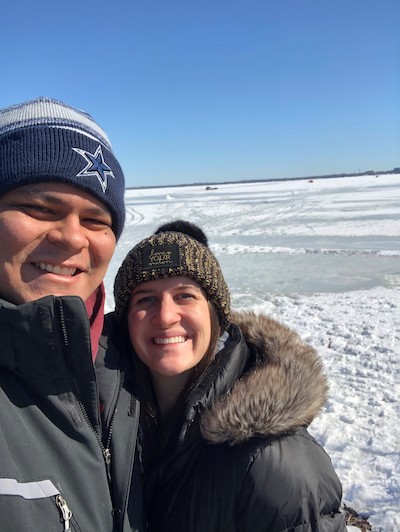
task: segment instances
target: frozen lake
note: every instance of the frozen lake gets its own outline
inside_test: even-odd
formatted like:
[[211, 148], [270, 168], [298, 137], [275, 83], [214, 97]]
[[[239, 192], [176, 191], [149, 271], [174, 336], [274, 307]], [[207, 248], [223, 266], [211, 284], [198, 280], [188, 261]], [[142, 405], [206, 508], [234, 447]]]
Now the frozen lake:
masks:
[[310, 182], [306, 180], [279, 182], [216, 185], [207, 190], [205, 186], [173, 187], [163, 189], [127, 190], [127, 226], [119, 246], [124, 249], [150, 234], [157, 226], [165, 221], [182, 217], [199, 224], [209, 237], [210, 246], [220, 261], [235, 298], [240, 298], [242, 293], [259, 296], [260, 292], [285, 295], [321, 292], [339, 292], [384, 286], [390, 288], [400, 285], [400, 197], [399, 176], [364, 176], [356, 178], [327, 179]]
[[[261, 294], [307, 294], [327, 292], [340, 292], [373, 288], [379, 286], [389, 287], [400, 286], [399, 257], [360, 256], [338, 255], [309, 255], [305, 256], [281, 254], [236, 255], [233, 261], [232, 256], [220, 255], [220, 263], [229, 285], [235, 287], [234, 294], [234, 300], [240, 304], [240, 298], [242, 294], [249, 294], [251, 298], [257, 294], [257, 299]], [[264, 276], [258, 278], [254, 278], [251, 271], [254, 265], [258, 276], [260, 271]], [[284, 262], [284, 271], [282, 271], [282, 262]]]

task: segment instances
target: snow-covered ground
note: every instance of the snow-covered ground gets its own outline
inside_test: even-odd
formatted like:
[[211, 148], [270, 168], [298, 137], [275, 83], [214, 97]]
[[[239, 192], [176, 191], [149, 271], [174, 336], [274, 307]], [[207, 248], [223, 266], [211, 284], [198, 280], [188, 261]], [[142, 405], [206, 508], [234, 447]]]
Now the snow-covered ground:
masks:
[[317, 349], [323, 358], [330, 383], [330, 397], [324, 410], [309, 429], [328, 452], [343, 483], [344, 503], [367, 517], [374, 531], [394, 532], [400, 530], [400, 183], [399, 174], [325, 179], [215, 185], [208, 191], [205, 186], [127, 190], [127, 223], [106, 278], [107, 310], [113, 309], [112, 287], [115, 273], [129, 249], [141, 239], [150, 235], [161, 223], [178, 218], [190, 220], [203, 228], [208, 237], [210, 246], [219, 259], [232, 293], [233, 307], [267, 313], [290, 326]]

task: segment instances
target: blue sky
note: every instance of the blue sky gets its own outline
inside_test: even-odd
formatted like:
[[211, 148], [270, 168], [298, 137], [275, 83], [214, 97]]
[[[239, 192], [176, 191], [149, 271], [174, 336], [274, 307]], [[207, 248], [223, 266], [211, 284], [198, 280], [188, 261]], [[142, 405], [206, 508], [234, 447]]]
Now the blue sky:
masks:
[[0, 41], [0, 108], [43, 95], [57, 98], [88, 112], [106, 129], [126, 176], [127, 186], [137, 186], [279, 178], [400, 168], [400, 4], [397, 0], [119, 0], [112, 1], [72, 0], [66, 2], [23, 0], [2, 5]]

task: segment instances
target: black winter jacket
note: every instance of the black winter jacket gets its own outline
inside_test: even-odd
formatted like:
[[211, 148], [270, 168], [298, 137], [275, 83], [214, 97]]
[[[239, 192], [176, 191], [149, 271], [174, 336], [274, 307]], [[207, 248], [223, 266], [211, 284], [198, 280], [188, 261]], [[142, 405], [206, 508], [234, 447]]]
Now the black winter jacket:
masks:
[[[322, 448], [307, 432], [307, 427], [320, 410], [326, 400], [327, 386], [320, 359], [313, 349], [302, 342], [297, 334], [269, 318], [249, 313], [234, 316], [234, 323], [229, 330], [229, 338], [197, 386], [192, 390], [176, 425], [159, 454], [145, 474], [150, 532], [312, 532], [345, 531], [344, 515], [340, 513], [341, 485], [328, 456]], [[142, 445], [146, 451], [146, 439]]]
[[[104, 340], [98, 356], [98, 380], [96, 378], [91, 356], [89, 324], [84, 303], [79, 297], [48, 297], [18, 307], [0, 300], [0, 531], [5, 532], [59, 532], [66, 530], [85, 532], [142, 531], [141, 497], [138, 464], [135, 458], [135, 444], [138, 421], [138, 404], [131, 394], [120, 370], [120, 362], [104, 357]], [[106, 421], [103, 425], [100, 418], [99, 395]]]

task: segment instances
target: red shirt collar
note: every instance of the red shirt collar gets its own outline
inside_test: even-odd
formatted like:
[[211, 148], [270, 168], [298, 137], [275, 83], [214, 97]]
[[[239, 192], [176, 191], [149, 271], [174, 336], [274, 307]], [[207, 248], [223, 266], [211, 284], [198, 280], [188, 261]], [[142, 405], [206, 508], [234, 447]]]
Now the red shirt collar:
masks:
[[92, 360], [95, 361], [97, 355], [99, 339], [102, 333], [104, 321], [105, 292], [105, 290], [103, 282], [91, 295], [86, 301], [85, 304], [89, 319], [90, 325], [90, 330], [92, 354]]

